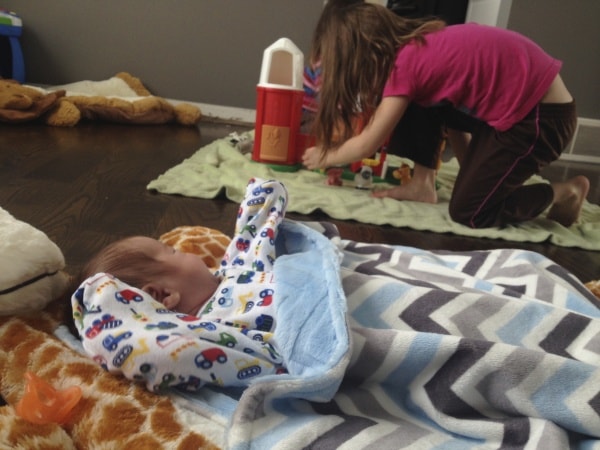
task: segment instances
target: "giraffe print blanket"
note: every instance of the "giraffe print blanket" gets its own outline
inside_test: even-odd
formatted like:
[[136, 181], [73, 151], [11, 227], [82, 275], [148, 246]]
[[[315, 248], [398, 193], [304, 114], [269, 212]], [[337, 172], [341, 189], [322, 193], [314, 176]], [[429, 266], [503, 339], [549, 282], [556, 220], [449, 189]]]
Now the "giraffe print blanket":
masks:
[[[0, 448], [52, 449], [134, 448], [169, 449], [217, 449], [223, 446], [224, 424], [206, 419], [190, 409], [185, 401], [152, 394], [144, 388], [105, 372], [97, 363], [80, 353], [77, 342], [65, 326], [71, 315], [64, 306], [69, 303], [71, 292], [65, 292], [43, 310], [29, 314], [0, 316], [0, 394], [7, 404], [0, 407]], [[26, 389], [25, 372], [32, 372], [58, 390], [79, 386], [82, 391], [82, 399], [77, 403], [64, 423], [31, 423], [16, 414], [15, 407], [23, 397]], [[161, 236], [162, 240], [180, 250], [199, 254], [210, 267], [222, 255], [229, 241], [228, 237], [219, 231], [203, 227], [179, 227]]]

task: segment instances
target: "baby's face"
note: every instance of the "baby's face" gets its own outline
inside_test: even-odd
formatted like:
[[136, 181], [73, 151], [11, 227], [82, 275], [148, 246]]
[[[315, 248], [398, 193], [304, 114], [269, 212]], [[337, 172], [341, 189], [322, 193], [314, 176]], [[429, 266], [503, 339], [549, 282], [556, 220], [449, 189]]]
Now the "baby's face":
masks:
[[140, 237], [137, 245], [142, 247], [160, 264], [164, 267], [164, 275], [159, 277], [156, 281], [172, 291], [177, 291], [180, 297], [179, 302], [174, 309], [179, 312], [195, 316], [214, 293], [218, 286], [220, 280], [208, 268], [201, 258], [193, 254], [180, 252], [169, 246], [154, 239]]

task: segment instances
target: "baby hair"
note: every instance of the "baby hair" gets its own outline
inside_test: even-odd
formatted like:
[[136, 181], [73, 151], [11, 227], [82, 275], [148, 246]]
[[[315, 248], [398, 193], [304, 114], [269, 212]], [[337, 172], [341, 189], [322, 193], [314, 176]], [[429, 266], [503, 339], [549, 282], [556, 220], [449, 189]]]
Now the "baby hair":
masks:
[[153, 281], [156, 276], [161, 273], [162, 266], [150, 255], [135, 246], [135, 237], [129, 237], [113, 242], [98, 252], [85, 266], [80, 276], [81, 281], [97, 273], [103, 272], [108, 273], [128, 284], [136, 287], [141, 288], [146, 284]]

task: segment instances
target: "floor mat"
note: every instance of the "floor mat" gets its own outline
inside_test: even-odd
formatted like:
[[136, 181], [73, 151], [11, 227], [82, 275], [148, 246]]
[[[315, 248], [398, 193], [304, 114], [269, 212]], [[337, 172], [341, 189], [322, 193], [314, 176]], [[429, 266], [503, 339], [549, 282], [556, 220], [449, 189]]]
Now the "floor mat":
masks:
[[[434, 205], [415, 202], [371, 198], [369, 191], [355, 189], [352, 181], [345, 181], [343, 186], [330, 186], [326, 184], [326, 178], [322, 173], [305, 170], [294, 172], [276, 171], [268, 165], [251, 161], [251, 154], [241, 154], [230, 136], [215, 141], [199, 150], [192, 156], [167, 171], [148, 184], [147, 189], [165, 194], [172, 194], [209, 199], [217, 196], [223, 191], [228, 199], [235, 202], [241, 201], [248, 179], [252, 177], [273, 178], [280, 180], [286, 185], [289, 193], [288, 211], [307, 214], [320, 210], [335, 219], [346, 220], [350, 219], [365, 223], [409, 228], [417, 230], [520, 242], [541, 242], [548, 241], [558, 246], [582, 248], [588, 250], [600, 250], [600, 206], [585, 202], [579, 223], [567, 228], [542, 216], [524, 223], [497, 228], [472, 229], [452, 221], [448, 213], [448, 203], [458, 168], [455, 158], [443, 164], [438, 175], [438, 203]], [[531, 181], [545, 181], [539, 177], [533, 177]], [[399, 162], [390, 158], [392, 165]]]

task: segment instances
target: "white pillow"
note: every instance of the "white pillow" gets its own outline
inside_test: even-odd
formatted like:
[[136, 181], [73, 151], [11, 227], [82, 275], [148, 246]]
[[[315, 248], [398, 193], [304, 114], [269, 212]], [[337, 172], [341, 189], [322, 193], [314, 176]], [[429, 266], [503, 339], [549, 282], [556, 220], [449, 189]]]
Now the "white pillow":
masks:
[[0, 208], [0, 315], [18, 314], [42, 309], [50, 302], [65, 292], [68, 282], [68, 276], [63, 270], [65, 266], [64, 256], [58, 246], [50, 240], [46, 234], [32, 226], [15, 218], [4, 209]]

